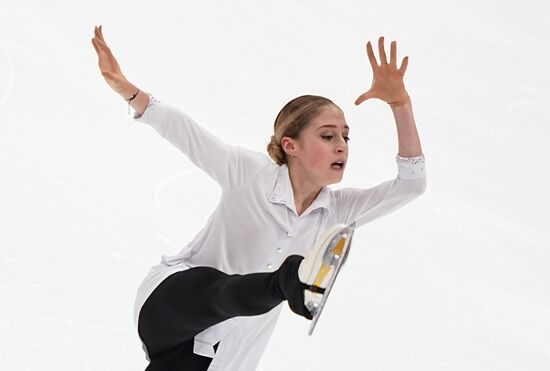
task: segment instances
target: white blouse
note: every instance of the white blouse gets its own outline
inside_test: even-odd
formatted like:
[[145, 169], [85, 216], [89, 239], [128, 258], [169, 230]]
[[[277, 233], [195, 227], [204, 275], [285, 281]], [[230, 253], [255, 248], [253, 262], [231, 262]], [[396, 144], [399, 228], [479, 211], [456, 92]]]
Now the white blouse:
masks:
[[[335, 190], [325, 186], [313, 203], [299, 217], [296, 211], [287, 165], [276, 165], [266, 154], [227, 144], [211, 134], [182, 112], [150, 96], [148, 105], [143, 115], [134, 119], [153, 127], [158, 133], [182, 151], [191, 161], [214, 179], [222, 189], [222, 198], [204, 228], [175, 256], [162, 256], [160, 264], [153, 266], [138, 289], [134, 310], [134, 320], [137, 328], [139, 311], [150, 294], [165, 278], [176, 272], [197, 266], [211, 266], [229, 274], [242, 274], [275, 271], [290, 254], [305, 255], [325, 230], [338, 223], [356, 222], [356, 228], [389, 213], [416, 198], [426, 190], [425, 156], [410, 158], [396, 157], [398, 176], [369, 189], [347, 188]], [[279, 316], [282, 304], [267, 313], [259, 316], [234, 318], [210, 327], [195, 337], [194, 353], [214, 358], [208, 370], [255, 370]], [[220, 342], [215, 354], [212, 346]]]

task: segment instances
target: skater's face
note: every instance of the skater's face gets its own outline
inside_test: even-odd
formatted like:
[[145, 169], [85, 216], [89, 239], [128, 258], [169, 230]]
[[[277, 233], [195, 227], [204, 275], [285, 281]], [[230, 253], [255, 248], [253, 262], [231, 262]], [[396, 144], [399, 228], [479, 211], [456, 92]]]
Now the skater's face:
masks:
[[290, 158], [289, 165], [297, 167], [297, 173], [303, 174], [308, 180], [316, 183], [317, 185], [322, 186], [340, 182], [347, 162], [348, 152], [349, 128], [346, 123], [343, 113], [340, 108], [331, 104], [323, 108], [319, 115], [310, 120], [309, 124], [301, 131], [298, 139], [294, 139], [291, 143], [287, 143], [291, 151], [286, 151]]

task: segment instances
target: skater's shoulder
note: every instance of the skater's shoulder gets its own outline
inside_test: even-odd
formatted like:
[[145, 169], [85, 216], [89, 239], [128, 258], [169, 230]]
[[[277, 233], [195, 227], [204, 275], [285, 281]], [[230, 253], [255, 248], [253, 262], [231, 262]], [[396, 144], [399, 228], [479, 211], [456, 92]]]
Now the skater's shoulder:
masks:
[[255, 163], [260, 166], [264, 167], [273, 162], [270, 159], [266, 154], [254, 149], [238, 145], [233, 146], [237, 155], [243, 159], [248, 160]]

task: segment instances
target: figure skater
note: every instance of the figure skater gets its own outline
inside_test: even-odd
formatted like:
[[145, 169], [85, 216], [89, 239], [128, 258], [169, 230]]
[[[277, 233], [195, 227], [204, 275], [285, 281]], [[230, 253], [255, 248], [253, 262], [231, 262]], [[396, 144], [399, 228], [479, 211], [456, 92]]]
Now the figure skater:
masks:
[[146, 371], [197, 370], [255, 370], [272, 332], [285, 300], [292, 311], [310, 320], [318, 313], [316, 309], [326, 292], [328, 279], [334, 279], [336, 270], [326, 259], [347, 257], [351, 225], [359, 227], [400, 207], [422, 194], [426, 188], [425, 162], [415, 124], [410, 99], [402, 80], [409, 62], [406, 56], [397, 67], [396, 41], [392, 41], [388, 63], [382, 36], [378, 41], [380, 64], [376, 59], [370, 42], [367, 43], [367, 53], [373, 72], [372, 87], [355, 101], [357, 105], [370, 98], [378, 98], [389, 104], [394, 116], [398, 134], [397, 176], [369, 189], [349, 188], [333, 190], [327, 186], [340, 182], [348, 160], [349, 127], [340, 108], [330, 100], [321, 96], [305, 95], [291, 100], [281, 110], [275, 119], [273, 135], [267, 149], [268, 155], [225, 143], [197, 124], [186, 114], [138, 88], [127, 80], [104, 38], [99, 25], [92, 40], [99, 59], [99, 68], [107, 84], [133, 108], [135, 121], [151, 126], [219, 184], [222, 190], [222, 199], [202, 230], [176, 256], [162, 256], [160, 264], [153, 266], [139, 288], [135, 303], [134, 320], [149, 364]]

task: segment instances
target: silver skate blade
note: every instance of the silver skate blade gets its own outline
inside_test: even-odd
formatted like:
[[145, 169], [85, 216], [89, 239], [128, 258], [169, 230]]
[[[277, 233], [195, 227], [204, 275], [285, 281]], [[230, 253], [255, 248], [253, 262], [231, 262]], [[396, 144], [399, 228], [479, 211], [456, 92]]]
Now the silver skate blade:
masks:
[[322, 312], [335, 281], [345, 260], [347, 260], [351, 246], [351, 242], [354, 231], [355, 226], [355, 222], [352, 222], [342, 233], [347, 233], [346, 240], [347, 245], [342, 259], [338, 259], [336, 264], [335, 271], [328, 283], [322, 298], [316, 310], [312, 320], [308, 331], [308, 335], [311, 336], [314, 330]]

